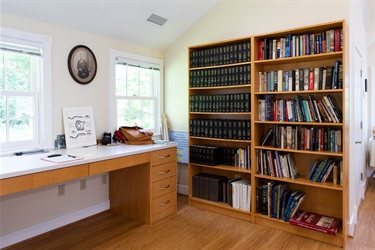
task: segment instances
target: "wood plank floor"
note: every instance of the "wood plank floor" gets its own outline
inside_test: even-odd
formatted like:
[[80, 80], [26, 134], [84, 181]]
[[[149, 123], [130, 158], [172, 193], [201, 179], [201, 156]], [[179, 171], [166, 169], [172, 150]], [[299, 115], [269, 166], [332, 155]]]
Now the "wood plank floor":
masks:
[[[187, 196], [179, 195], [178, 204], [178, 212], [151, 226], [141, 224], [125, 217], [107, 211], [83, 220], [26, 241], [16, 244], [5, 249], [9, 250], [22, 249], [65, 249], [153, 249], [340, 249], [340, 248], [304, 238], [273, 229], [199, 209], [187, 206]], [[375, 179], [368, 188], [365, 201], [361, 203], [354, 239], [348, 239], [346, 249], [375, 249]]]

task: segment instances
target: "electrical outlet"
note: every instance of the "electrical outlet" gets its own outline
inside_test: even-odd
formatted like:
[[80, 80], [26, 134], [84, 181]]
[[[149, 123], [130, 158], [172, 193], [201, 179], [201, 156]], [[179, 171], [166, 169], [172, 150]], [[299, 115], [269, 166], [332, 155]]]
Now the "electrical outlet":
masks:
[[58, 196], [62, 196], [65, 195], [65, 184], [60, 184], [62, 185], [58, 185]]
[[101, 178], [101, 184], [103, 185], [107, 184], [107, 175], [102, 175]]
[[82, 179], [84, 180], [80, 180], [80, 190], [85, 190], [86, 188], [86, 179]]

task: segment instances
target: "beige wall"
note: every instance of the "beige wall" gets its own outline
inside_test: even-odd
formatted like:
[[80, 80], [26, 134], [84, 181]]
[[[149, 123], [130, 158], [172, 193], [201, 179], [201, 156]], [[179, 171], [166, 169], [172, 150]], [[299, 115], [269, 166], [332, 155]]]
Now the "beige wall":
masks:
[[[97, 138], [101, 138], [103, 133], [108, 130], [108, 115], [109, 106], [108, 102], [109, 66], [109, 50], [114, 49], [140, 55], [158, 58], [163, 58], [163, 53], [160, 51], [153, 50], [133, 44], [108, 38], [98, 36], [45, 23], [23, 18], [5, 13], [1, 13], [1, 27], [11, 28], [29, 32], [48, 35], [52, 36], [52, 95], [53, 105], [52, 109], [53, 113], [53, 136], [55, 139], [57, 134], [63, 134], [62, 107], [91, 106], [93, 107]], [[75, 45], [87, 45], [94, 52], [97, 62], [97, 73], [95, 79], [87, 85], [81, 85], [75, 82], [70, 75], [67, 66], [67, 59], [70, 51]]]

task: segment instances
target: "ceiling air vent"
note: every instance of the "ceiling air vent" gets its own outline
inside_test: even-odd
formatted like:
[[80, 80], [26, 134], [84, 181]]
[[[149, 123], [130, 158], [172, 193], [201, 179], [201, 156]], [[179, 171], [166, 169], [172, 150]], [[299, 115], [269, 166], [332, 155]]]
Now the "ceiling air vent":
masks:
[[152, 23], [156, 24], [160, 26], [162, 26], [169, 20], [165, 18], [157, 15], [155, 14], [151, 14], [151, 16], [146, 20]]

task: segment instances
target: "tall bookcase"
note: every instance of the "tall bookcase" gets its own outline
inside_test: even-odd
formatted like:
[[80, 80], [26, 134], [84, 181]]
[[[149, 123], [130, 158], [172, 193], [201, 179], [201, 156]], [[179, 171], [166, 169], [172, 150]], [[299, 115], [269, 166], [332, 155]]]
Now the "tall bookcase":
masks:
[[[347, 148], [345, 138], [347, 127], [345, 123], [345, 74], [345, 21], [332, 22], [209, 44], [189, 47], [189, 110], [189, 146], [190, 150], [189, 171], [189, 205], [209, 210], [331, 244], [344, 247], [347, 233], [346, 222], [348, 205]], [[298, 190], [306, 194], [301, 210], [341, 219], [341, 225], [336, 235], [331, 235], [291, 225], [283, 220], [274, 218], [261, 212], [257, 206], [257, 188], [272, 181], [287, 184], [290, 190]], [[224, 202], [219, 202], [197, 197], [195, 176], [202, 173], [221, 175], [229, 179], [240, 178], [250, 181], [252, 190], [248, 193], [251, 202], [250, 212], [235, 208]], [[227, 164], [209, 164], [205, 162], [197, 162], [196, 158], [207, 157], [209, 150], [201, 152], [198, 156], [191, 149], [197, 147], [208, 148], [208, 146], [249, 148], [250, 165], [248, 169]], [[213, 122], [219, 120], [237, 120], [250, 121], [250, 138], [232, 139], [215, 135], [218, 126]], [[217, 103], [216, 97], [221, 95], [250, 93], [250, 110], [217, 110], [209, 103]], [[335, 169], [324, 182], [306, 178], [314, 162], [322, 162], [329, 159]], [[239, 44], [249, 43], [249, 60], [245, 61], [232, 60], [230, 52]], [[281, 169], [280, 156], [290, 159], [300, 176], [290, 177]], [[328, 109], [325, 115], [318, 113], [323, 101], [328, 105], [330, 99], [336, 108], [336, 113], [330, 117]], [[236, 67], [249, 67], [251, 70], [240, 71], [242, 75], [239, 79], [248, 79], [247, 83], [240, 80], [228, 80]], [[231, 126], [223, 126], [219, 122], [219, 129], [236, 129]], [[275, 170], [270, 170], [267, 161], [273, 162]], [[197, 134], [197, 126], [207, 133]], [[271, 129], [273, 133], [268, 140], [264, 140]], [[335, 79], [328, 82], [327, 74]], [[233, 69], [222, 74], [222, 69]], [[300, 102], [302, 107], [299, 111], [296, 107]], [[213, 120], [212, 127], [207, 123]], [[226, 100], [219, 98], [219, 103]], [[231, 102], [237, 102], [235, 98]]]
[[[250, 74], [251, 66], [250, 57], [251, 53], [250, 44], [250, 37], [245, 38], [189, 47], [190, 60], [189, 65], [189, 125], [189, 146], [190, 150], [189, 171], [189, 204], [198, 207], [238, 218], [251, 222], [251, 215], [249, 211], [235, 208], [224, 202], [213, 201], [194, 194], [193, 185], [194, 176], [202, 173], [223, 176], [229, 179], [240, 178], [251, 181], [251, 170], [244, 167], [233, 166], [227, 159], [217, 159], [224, 155], [233, 155], [233, 149], [239, 148], [247, 150], [249, 159], [250, 155], [251, 137], [250, 139], [251, 113], [250, 103], [251, 87]], [[210, 161], [216, 161], [215, 167]], [[209, 156], [212, 160], [206, 160]], [[251, 161], [248, 160], [248, 167]]]
[[[288, 183], [291, 190], [298, 190], [305, 193], [306, 197], [301, 206], [302, 210], [342, 219], [342, 223], [336, 236], [318, 232], [291, 225], [283, 220], [274, 219], [259, 212], [253, 213], [253, 223], [269, 226], [302, 236], [340, 246], [344, 246], [345, 236], [344, 238], [347, 200], [346, 163], [344, 152], [345, 119], [341, 116], [345, 114], [343, 79], [344, 59], [344, 21], [335, 22], [261, 35], [254, 37], [254, 53], [255, 59], [253, 63], [252, 78], [254, 82], [252, 100], [253, 113], [252, 136], [253, 140], [252, 155], [252, 188], [256, 189], [260, 185], [273, 180]], [[296, 119], [297, 114], [296, 110], [289, 109], [295, 119], [289, 119], [279, 113], [284, 112], [288, 113], [288, 108], [282, 105], [287, 101], [306, 100], [308, 110], [310, 96], [319, 102], [327, 96], [329, 96], [336, 101], [341, 117], [338, 122], [325, 121], [322, 116], [320, 121], [306, 119], [300, 120]], [[294, 158], [296, 168], [301, 175], [297, 178], [278, 177], [260, 169], [260, 152], [272, 152], [269, 154], [287, 154]], [[306, 178], [310, 168], [314, 161], [323, 161], [325, 158], [334, 160], [341, 171], [341, 183], [335, 185], [332, 177], [328, 177], [325, 182], [317, 182]], [[330, 87], [327, 81], [325, 86], [319, 78], [323, 71], [318, 71], [332, 67], [334, 80]], [[269, 130], [277, 131], [273, 138], [272, 143], [261, 144]], [[284, 56], [283, 42], [290, 43], [289, 57]], [[308, 69], [308, 79], [301, 79], [300, 69]], [[297, 81], [284, 80], [290, 75], [294, 75], [298, 71]], [[264, 71], [273, 81], [271, 85], [264, 80]], [[274, 143], [275, 139], [280, 141], [283, 136], [286, 143]], [[256, 202], [253, 198], [252, 211], [256, 211]], [[340, 72], [335, 77], [335, 64]], [[263, 112], [263, 99], [266, 103], [266, 110]], [[292, 102], [291, 108], [299, 104]], [[279, 86], [277, 79], [285, 86]], [[290, 138], [284, 135], [292, 132]], [[268, 119], [263, 117], [264, 113], [268, 115]], [[322, 37], [326, 42], [321, 44]], [[305, 77], [307, 72], [301, 74]], [[307, 135], [307, 130], [312, 135]], [[281, 46], [277, 45], [281, 40]], [[341, 66], [337, 61], [342, 62]], [[274, 77], [269, 76], [274, 73]], [[284, 76], [284, 72], [289, 74]], [[257, 195], [253, 191], [253, 196]]]

